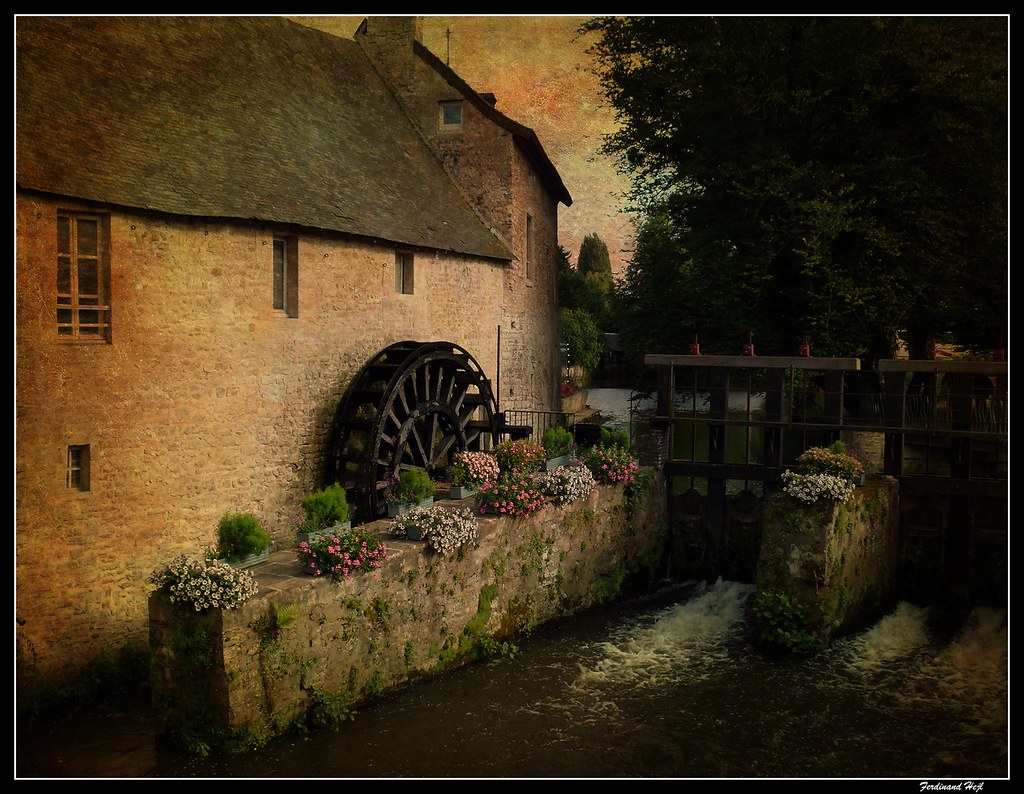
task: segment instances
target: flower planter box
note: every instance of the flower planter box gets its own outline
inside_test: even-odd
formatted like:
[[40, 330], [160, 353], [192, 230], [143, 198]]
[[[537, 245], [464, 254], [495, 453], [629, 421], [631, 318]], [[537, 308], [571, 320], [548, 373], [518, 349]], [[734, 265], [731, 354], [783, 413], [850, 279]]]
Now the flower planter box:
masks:
[[242, 556], [225, 558], [220, 558], [218, 562], [225, 562], [237, 569], [244, 569], [269, 561], [269, 548], [260, 553]]
[[547, 471], [552, 471], [560, 467], [568, 465], [573, 462], [573, 458], [571, 454], [566, 454], [564, 455], [549, 459], [542, 464], [542, 470]]
[[297, 534], [297, 545], [305, 542], [311, 544], [324, 537], [338, 531], [342, 531], [351, 529], [351, 521], [311, 532], [301, 532]]
[[423, 531], [418, 527], [408, 526], [410, 527], [406, 527], [406, 537], [408, 540], [415, 541], [423, 540]]
[[459, 500], [474, 496], [477, 492], [477, 490], [466, 486], [451, 486], [449, 489], [449, 498]]
[[428, 507], [434, 505], [434, 497], [430, 496], [416, 504], [387, 504], [387, 514], [389, 518], [393, 518], [399, 516], [407, 514], [410, 509], [417, 507]]

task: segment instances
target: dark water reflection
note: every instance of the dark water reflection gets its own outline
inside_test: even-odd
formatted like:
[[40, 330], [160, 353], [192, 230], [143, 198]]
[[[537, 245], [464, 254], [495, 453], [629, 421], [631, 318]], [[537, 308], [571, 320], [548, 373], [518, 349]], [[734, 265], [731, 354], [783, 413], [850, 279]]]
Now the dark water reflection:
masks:
[[[138, 768], [127, 776], [218, 778], [827, 778], [995, 779], [1008, 777], [1007, 611], [979, 608], [952, 638], [936, 638], [929, 629], [929, 611], [903, 603], [869, 630], [837, 642], [828, 652], [812, 659], [768, 658], [751, 646], [745, 605], [751, 586], [721, 581], [712, 587], [681, 587], [658, 598], [624, 604], [540, 631], [522, 642], [515, 658], [480, 664], [401, 691], [363, 710], [338, 730], [286, 737], [251, 756], [196, 759], [150, 747], [148, 759], [135, 747]], [[124, 764], [111, 759], [110, 776], [125, 776]]]

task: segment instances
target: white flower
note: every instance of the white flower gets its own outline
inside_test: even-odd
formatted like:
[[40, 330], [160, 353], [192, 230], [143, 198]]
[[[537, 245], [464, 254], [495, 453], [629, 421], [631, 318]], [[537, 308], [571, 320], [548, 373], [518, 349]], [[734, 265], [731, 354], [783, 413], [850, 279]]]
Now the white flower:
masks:
[[452, 553], [465, 543], [475, 539], [477, 532], [477, 519], [469, 508], [448, 509], [441, 506], [414, 508], [404, 515], [395, 518], [388, 527], [392, 535], [398, 537], [406, 537], [409, 527], [417, 527], [423, 534], [424, 539], [431, 548], [440, 554], [445, 555]]
[[166, 589], [172, 603], [179, 603], [191, 606], [197, 613], [209, 608], [231, 609], [242, 605], [258, 592], [258, 586], [250, 572], [236, 569], [227, 563], [209, 559], [199, 560], [180, 555], [165, 568], [155, 571], [148, 580], [157, 587]]
[[552, 471], [537, 474], [535, 482], [542, 492], [550, 498], [553, 503], [563, 506], [588, 495], [596, 484], [593, 474], [587, 466], [580, 464], [572, 464], [559, 467]]
[[851, 481], [847, 478], [820, 472], [816, 473], [802, 474], [786, 470], [782, 476], [785, 493], [808, 503], [814, 503], [822, 499], [830, 499], [842, 502], [849, 498], [854, 493], [854, 487]]

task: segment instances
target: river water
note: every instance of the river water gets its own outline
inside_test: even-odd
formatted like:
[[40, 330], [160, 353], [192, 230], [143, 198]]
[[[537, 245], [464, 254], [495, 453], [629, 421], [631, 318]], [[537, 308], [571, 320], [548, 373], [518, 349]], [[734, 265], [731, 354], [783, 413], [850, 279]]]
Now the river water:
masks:
[[85, 736], [50, 734], [51, 758], [27, 739], [22, 775], [67, 777], [408, 779], [507, 778], [837, 779], [990, 780], [1008, 779], [1008, 618], [1006, 609], [978, 607], [952, 628], [937, 619], [937, 611], [901, 602], [869, 629], [834, 642], [830, 650], [811, 658], [767, 656], [752, 642], [748, 607], [753, 585], [720, 581], [672, 585], [647, 598], [621, 603], [543, 629], [520, 641], [515, 655], [477, 664], [401, 690], [366, 708], [337, 729], [284, 737], [248, 756], [192, 758], [153, 743], [152, 734], [120, 713], [105, 732], [98, 724]]

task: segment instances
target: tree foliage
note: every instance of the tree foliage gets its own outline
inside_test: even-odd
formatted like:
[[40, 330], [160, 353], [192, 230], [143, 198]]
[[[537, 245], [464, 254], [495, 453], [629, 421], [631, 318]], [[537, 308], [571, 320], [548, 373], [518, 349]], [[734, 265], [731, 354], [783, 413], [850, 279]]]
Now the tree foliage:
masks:
[[560, 314], [561, 336], [568, 347], [569, 362], [570, 366], [577, 366], [587, 371], [591, 371], [599, 365], [603, 349], [603, 337], [588, 311], [575, 309], [561, 309]]
[[610, 304], [614, 290], [614, 281], [607, 246], [595, 232], [586, 236], [582, 242], [576, 267], [572, 265], [568, 252], [560, 245], [559, 259], [560, 308], [586, 311], [601, 330], [614, 331], [614, 318], [610, 316]]
[[635, 17], [594, 18], [583, 29], [600, 34], [594, 49], [603, 86], [620, 124], [603, 147], [632, 178], [631, 209], [640, 213], [636, 252], [614, 297], [626, 348], [681, 352], [694, 332], [709, 352], [738, 352], [752, 330], [759, 353], [793, 354], [805, 335], [817, 354], [887, 357], [900, 336], [915, 349], [928, 334], [951, 335], [965, 347], [988, 350], [1005, 343], [1008, 282], [1007, 243], [1008, 24], [1001, 17]]

